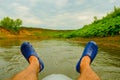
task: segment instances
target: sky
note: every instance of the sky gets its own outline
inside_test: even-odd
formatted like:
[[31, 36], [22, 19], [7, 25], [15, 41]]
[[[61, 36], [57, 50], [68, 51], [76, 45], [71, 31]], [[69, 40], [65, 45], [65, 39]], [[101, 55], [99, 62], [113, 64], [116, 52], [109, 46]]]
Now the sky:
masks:
[[119, 7], [120, 7], [120, 0], [0, 0], [0, 20], [7, 16], [13, 19], [17, 19], [18, 18], [22, 20], [23, 22], [23, 26], [31, 27], [44, 28], [50, 29], [65, 30], [77, 29], [81, 28], [85, 25], [89, 24], [94, 21], [94, 16], [98, 16], [96, 17], [101, 18], [104, 16], [108, 13], [114, 10], [114, 6]]

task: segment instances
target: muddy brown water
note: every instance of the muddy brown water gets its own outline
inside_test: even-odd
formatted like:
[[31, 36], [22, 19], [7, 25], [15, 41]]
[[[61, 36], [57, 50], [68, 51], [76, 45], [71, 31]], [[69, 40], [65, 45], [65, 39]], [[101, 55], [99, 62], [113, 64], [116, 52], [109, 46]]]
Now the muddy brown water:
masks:
[[[39, 75], [39, 80], [40, 80], [49, 75], [54, 74], [63, 74], [73, 79], [73, 80], [77, 80], [77, 78], [79, 75], [75, 70], [75, 66], [81, 55], [83, 51], [85, 45], [76, 43], [69, 42], [66, 40], [51, 39], [49, 40], [0, 40], [0, 80], [3, 80], [11, 77], [28, 66], [28, 63], [21, 54], [20, 51], [20, 47], [21, 43], [25, 41], [29, 41], [34, 47], [36, 51], [43, 61], [45, 66], [45, 68]], [[95, 72], [99, 75], [102, 80], [120, 80], [120, 54], [113, 50], [115, 53], [106, 52], [103, 50], [101, 50], [105, 48], [100, 49], [97, 56], [91, 65], [91, 66]]]

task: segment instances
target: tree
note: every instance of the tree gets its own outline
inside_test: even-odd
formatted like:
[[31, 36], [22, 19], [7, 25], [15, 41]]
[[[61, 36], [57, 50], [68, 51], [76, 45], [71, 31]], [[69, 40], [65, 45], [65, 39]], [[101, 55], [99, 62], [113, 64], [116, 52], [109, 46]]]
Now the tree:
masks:
[[94, 21], [97, 21], [98, 20], [96, 15], [95, 17], [94, 15]]
[[92, 17], [94, 18], [93, 24], [94, 23], [98, 22], [98, 20], [97, 16]]
[[18, 19], [17, 18], [14, 22], [14, 27], [16, 30], [19, 29], [20, 25], [22, 25], [22, 20]]
[[8, 17], [4, 17], [6, 18], [2, 18], [4, 19], [0, 21], [0, 26], [1, 26], [7, 29], [17, 31], [19, 30], [21, 25], [22, 25], [22, 20], [18, 19], [14, 20]]

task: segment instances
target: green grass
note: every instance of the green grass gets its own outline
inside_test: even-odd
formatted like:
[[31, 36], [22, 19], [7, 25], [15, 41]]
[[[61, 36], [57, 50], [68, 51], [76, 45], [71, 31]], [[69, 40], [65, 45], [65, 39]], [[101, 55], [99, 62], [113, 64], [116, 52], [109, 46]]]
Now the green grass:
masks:
[[119, 35], [120, 33], [120, 8], [118, 8], [114, 7], [114, 11], [108, 14], [106, 15], [108, 16], [101, 18], [103, 19], [96, 20], [92, 23], [88, 25], [86, 25], [82, 28], [71, 32], [69, 33], [63, 34], [59, 34], [60, 37], [70, 38], [75, 37], [103, 37], [112, 36]]

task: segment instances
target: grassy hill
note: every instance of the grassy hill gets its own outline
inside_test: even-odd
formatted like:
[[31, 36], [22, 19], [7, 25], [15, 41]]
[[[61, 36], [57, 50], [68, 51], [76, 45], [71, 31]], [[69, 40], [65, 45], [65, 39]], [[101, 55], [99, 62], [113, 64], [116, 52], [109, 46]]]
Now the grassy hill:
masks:
[[107, 16], [103, 17], [103, 18], [98, 20], [96, 16], [94, 22], [88, 25], [86, 25], [82, 28], [71, 32], [72, 33], [62, 34], [58, 35], [61, 37], [61, 36], [64, 37], [68, 38], [77, 37], [104, 37], [111, 36], [120, 35], [120, 8], [114, 7], [114, 11], [107, 14]]

